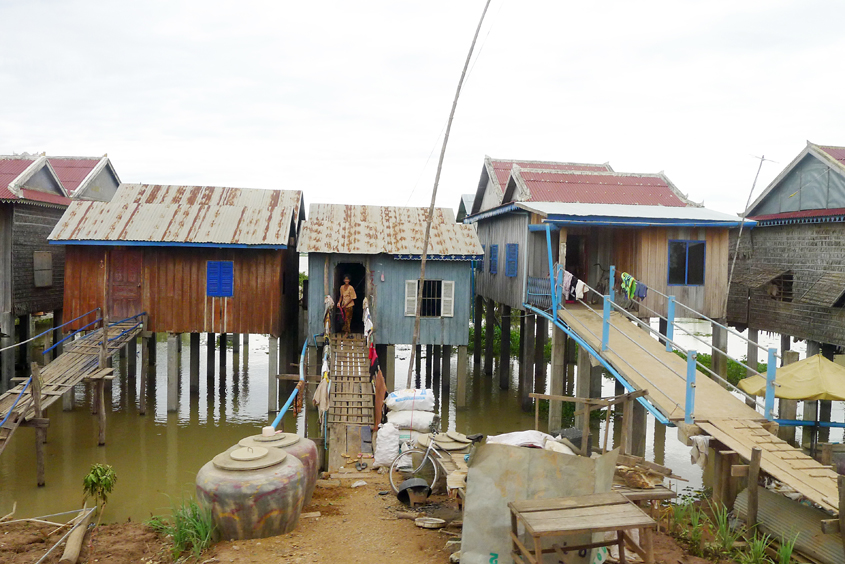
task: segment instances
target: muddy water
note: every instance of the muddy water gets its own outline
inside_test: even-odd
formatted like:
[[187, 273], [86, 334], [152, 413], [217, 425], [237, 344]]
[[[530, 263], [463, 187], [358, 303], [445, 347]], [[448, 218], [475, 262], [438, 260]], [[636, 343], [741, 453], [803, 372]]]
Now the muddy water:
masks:
[[[195, 474], [204, 463], [245, 436], [257, 433], [267, 422], [267, 390], [268, 346], [266, 337], [252, 335], [249, 348], [236, 358], [229, 348], [224, 378], [217, 373], [212, 381], [207, 380], [205, 334], [202, 341], [199, 396], [191, 398], [187, 378], [189, 357], [186, 338], [180, 365], [183, 374], [178, 413], [166, 413], [166, 342], [158, 342], [154, 386], [148, 385], [147, 416], [138, 416], [138, 382], [124, 378], [116, 361], [116, 377], [107, 396], [107, 446], [97, 447], [97, 418], [90, 414], [90, 395], [83, 384], [75, 389], [74, 411], [63, 413], [60, 401], [51, 408], [46, 453], [46, 488], [35, 486], [34, 430], [21, 428], [0, 458], [0, 514], [6, 513], [17, 500], [19, 516], [37, 516], [81, 507], [81, 480], [93, 462], [113, 464], [119, 480], [107, 507], [106, 521], [141, 520], [167, 511], [171, 504], [193, 494]], [[475, 373], [470, 358], [469, 408], [455, 409], [457, 358], [452, 356], [450, 398], [438, 404], [444, 429], [457, 429], [465, 433], [495, 434], [534, 427], [534, 413], [525, 413], [519, 407], [517, 362], [511, 362], [511, 384], [508, 390], [499, 390], [498, 379]], [[677, 483], [678, 488], [702, 485], [702, 470], [689, 464], [688, 449], [676, 440], [676, 430], [664, 428], [648, 416], [647, 458], [667, 465], [690, 482]], [[397, 347], [397, 387], [403, 387], [407, 373], [409, 348]], [[305, 418], [288, 415], [283, 423], [286, 429], [304, 433]], [[745, 343], [732, 337], [729, 343], [731, 355], [743, 357]], [[690, 330], [709, 341], [709, 324], [690, 323]], [[615, 393], [612, 380], [604, 379], [603, 396]], [[318, 434], [312, 410], [308, 426], [309, 437]], [[594, 435], [603, 438], [604, 421], [594, 424]], [[685, 346], [700, 345], [692, 339], [677, 338]], [[778, 335], [766, 340], [766, 345], [778, 346]], [[842, 417], [841, 407], [834, 407], [834, 419]]]

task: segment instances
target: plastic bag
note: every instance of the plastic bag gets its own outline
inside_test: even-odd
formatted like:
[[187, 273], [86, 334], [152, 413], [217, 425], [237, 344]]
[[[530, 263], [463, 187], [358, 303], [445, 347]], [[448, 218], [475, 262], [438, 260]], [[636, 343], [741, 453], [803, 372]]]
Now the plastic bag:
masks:
[[374, 457], [373, 468], [384, 467], [390, 467], [393, 461], [399, 453], [400, 438], [399, 437], [399, 431], [394, 424], [388, 422], [381, 426], [377, 434], [376, 447]]
[[432, 412], [428, 411], [418, 411], [392, 411], [387, 414], [388, 421], [400, 429], [410, 429], [421, 432], [428, 432], [430, 427], [433, 422], [436, 415]]
[[409, 411], [413, 410], [426, 411], [433, 411], [435, 400], [434, 394], [432, 389], [404, 389], [390, 393], [385, 401], [386, 407], [392, 411]]

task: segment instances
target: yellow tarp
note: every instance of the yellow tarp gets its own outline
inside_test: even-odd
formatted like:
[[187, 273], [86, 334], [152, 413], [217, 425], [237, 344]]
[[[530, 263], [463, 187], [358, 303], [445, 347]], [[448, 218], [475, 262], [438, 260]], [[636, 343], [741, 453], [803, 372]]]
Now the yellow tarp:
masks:
[[[779, 398], [798, 400], [845, 400], [845, 368], [826, 359], [822, 355], [818, 354], [787, 366], [776, 369], [775, 396]], [[739, 381], [738, 387], [750, 395], [765, 396], [766, 384], [766, 376], [756, 375]]]

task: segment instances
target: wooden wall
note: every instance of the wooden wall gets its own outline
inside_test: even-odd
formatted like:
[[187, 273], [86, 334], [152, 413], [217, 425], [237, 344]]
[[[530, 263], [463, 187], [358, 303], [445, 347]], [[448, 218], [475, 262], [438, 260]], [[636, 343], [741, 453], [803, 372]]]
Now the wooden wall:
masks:
[[[485, 250], [483, 269], [476, 271], [476, 293], [485, 298], [492, 298], [495, 302], [504, 304], [519, 310], [523, 309], [525, 283], [528, 265], [534, 262], [531, 257], [541, 254], [545, 258], [545, 233], [542, 237], [542, 253], [538, 248], [536, 238], [529, 238], [529, 213], [511, 213], [478, 222], [478, 237]], [[515, 243], [519, 245], [518, 273], [516, 277], [506, 277], [505, 271], [506, 243]], [[490, 274], [490, 249], [493, 244], [498, 244], [498, 274]]]
[[12, 230], [13, 204], [0, 203], [0, 314], [4, 313], [8, 313], [12, 311], [12, 278], [13, 274], [11, 261], [12, 253]]
[[[16, 203], [13, 207], [12, 246], [12, 297], [14, 314], [18, 316], [41, 312], [49, 312], [62, 307], [64, 278], [63, 280], [65, 254], [63, 247], [49, 244], [47, 238], [62, 216], [64, 209], [21, 203]], [[36, 251], [49, 252], [52, 256], [52, 286], [35, 288], [33, 262], [33, 256]]]
[[[406, 280], [419, 279], [421, 261], [397, 260], [389, 255], [350, 255], [309, 253], [309, 286], [308, 325], [309, 335], [323, 333], [324, 300], [327, 293], [337, 298], [336, 283], [334, 278], [335, 266], [340, 263], [360, 263], [366, 268], [366, 295], [369, 299], [375, 328], [374, 339], [377, 344], [411, 344], [413, 333], [414, 317], [404, 315], [404, 285]], [[421, 318], [419, 344], [431, 344], [460, 346], [468, 344], [468, 330], [470, 321], [471, 289], [471, 263], [467, 261], [426, 261], [426, 280], [450, 280], [455, 281], [454, 316], [450, 318]], [[358, 291], [359, 301], [366, 296]]]
[[[145, 247], [143, 255], [142, 305], [149, 316], [149, 330], [157, 332], [219, 332], [281, 335], [286, 325], [286, 296], [291, 291], [298, 297], [298, 284], [285, 283], [284, 295], [282, 277], [286, 254], [296, 255], [295, 250], [278, 251], [268, 250]], [[67, 249], [65, 308], [65, 318], [70, 319], [101, 305], [103, 297], [105, 247], [69, 245]], [[206, 296], [206, 262], [210, 260], [230, 260], [234, 262], [234, 296], [230, 298], [214, 298]]]

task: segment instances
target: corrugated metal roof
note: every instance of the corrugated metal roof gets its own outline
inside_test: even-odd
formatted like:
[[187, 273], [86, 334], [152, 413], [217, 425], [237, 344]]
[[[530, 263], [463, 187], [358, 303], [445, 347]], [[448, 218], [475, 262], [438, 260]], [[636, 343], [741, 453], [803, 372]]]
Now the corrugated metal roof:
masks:
[[826, 153], [832, 158], [836, 160], [845, 165], [845, 147], [831, 146], [821, 146], [820, 144], [819, 148]]
[[[420, 255], [422, 251], [428, 208], [395, 207], [312, 204], [309, 210], [309, 220], [302, 224], [298, 247], [299, 252], [311, 252], [353, 254], [365, 254]], [[436, 208], [430, 234], [428, 256], [481, 255], [483, 251], [475, 231], [470, 225], [456, 224], [453, 211], [447, 208]]]
[[0, 199], [18, 199], [17, 195], [9, 190], [8, 186], [26, 170], [33, 161], [30, 159], [0, 157]]
[[758, 221], [765, 221], [781, 219], [807, 218], [845, 215], [845, 208], [836, 208], [832, 209], [826, 209], [804, 210], [799, 211], [783, 212], [775, 214], [758, 215], [749, 218]]
[[122, 184], [111, 202], [73, 202], [49, 236], [51, 240], [69, 242], [91, 241], [239, 245], [287, 246], [292, 225], [299, 216], [302, 195], [300, 191], [249, 189], [221, 187], [167, 186], [134, 184]]
[[592, 171], [598, 172], [603, 171], [612, 171], [611, 167], [607, 164], [572, 163], [566, 162], [557, 162], [535, 161], [503, 160], [491, 159], [491, 163], [495, 172], [498, 183], [501, 187], [506, 186], [512, 169], [514, 165], [525, 168], [567, 171], [583, 171], [587, 172]]
[[[545, 202], [515, 202], [516, 206], [547, 217], [558, 216], [566, 216], [643, 219], [650, 220], [668, 220], [737, 223], [741, 220], [738, 216], [727, 214], [701, 207], [683, 207], [648, 205], [605, 204], [585, 203]], [[746, 220], [746, 224], [754, 224], [753, 221]]]
[[72, 194], [86, 177], [97, 165], [100, 161], [100, 158], [84, 157], [47, 157], [56, 174], [68, 193]]
[[512, 174], [520, 177], [529, 191], [519, 200], [537, 202], [564, 202], [602, 204], [646, 205], [680, 207], [689, 205], [677, 195], [665, 178], [660, 175], [646, 174], [628, 174], [609, 172], [574, 173], [557, 171], [542, 171], [535, 169], [517, 169]]
[[46, 166], [46, 161], [39, 156], [32, 156], [28, 155], [16, 156], [0, 156], [0, 200], [7, 200], [23, 201], [64, 206], [68, 205], [71, 200], [63, 195], [39, 190], [27, 189], [25, 181], [22, 185], [14, 186], [14, 190], [9, 187], [25, 173], [37, 160], [42, 159], [43, 162], [34, 169], [26, 174], [27, 179], [40, 170], [42, 166]]

